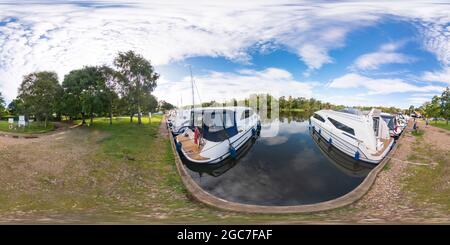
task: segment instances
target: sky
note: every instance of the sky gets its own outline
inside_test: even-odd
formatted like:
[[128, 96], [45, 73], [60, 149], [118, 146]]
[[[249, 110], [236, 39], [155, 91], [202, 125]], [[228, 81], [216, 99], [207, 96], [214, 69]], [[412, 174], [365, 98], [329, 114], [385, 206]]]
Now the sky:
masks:
[[110, 65], [118, 52], [132, 50], [149, 59], [161, 76], [154, 94], [161, 100], [165, 100], [177, 106], [191, 104], [190, 66], [196, 83], [195, 103], [212, 100], [223, 101], [232, 98], [240, 99], [252, 93], [270, 93], [276, 96], [312, 97], [327, 102], [352, 106], [392, 106], [406, 108], [410, 105], [418, 106], [443, 91], [446, 86], [450, 86], [450, 1], [306, 1], [265, 0], [235, 1], [186, 1], [178, 0], [156, 1], [37, 1], [0, 1], [0, 90], [7, 101], [13, 100], [24, 75], [32, 72], [48, 70], [57, 72], [60, 82], [69, 71], [88, 65]]

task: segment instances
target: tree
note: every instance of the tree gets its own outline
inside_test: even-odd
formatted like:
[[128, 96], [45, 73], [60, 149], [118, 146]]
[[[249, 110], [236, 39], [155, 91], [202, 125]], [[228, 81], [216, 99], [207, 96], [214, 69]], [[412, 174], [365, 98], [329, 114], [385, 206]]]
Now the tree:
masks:
[[440, 98], [440, 102], [441, 114], [446, 120], [446, 121], [447, 126], [450, 118], [450, 90], [448, 86], [443, 92]]
[[99, 86], [103, 91], [105, 96], [106, 96], [108, 103], [109, 115], [110, 121], [110, 125], [112, 125], [113, 112], [114, 106], [117, 102], [119, 98], [116, 91], [118, 91], [119, 87], [120, 76], [116, 71], [111, 68], [107, 66], [103, 66], [99, 68], [103, 78], [103, 82], [99, 82]]
[[169, 110], [171, 110], [175, 108], [175, 106], [163, 100], [159, 102], [160, 106], [159, 105], [160, 110], [164, 111]]
[[437, 122], [436, 118], [439, 117], [440, 115], [440, 109], [441, 111], [440, 104], [440, 100], [439, 96], [434, 96], [432, 99], [427, 112], [428, 116], [433, 117], [435, 118], [435, 123], [437, 123]]
[[23, 102], [21, 99], [17, 98], [13, 100], [12, 100], [8, 106], [9, 115], [10, 114], [16, 116], [17, 116], [20, 114], [25, 114], [25, 110], [24, 107]]
[[[114, 65], [118, 68], [118, 72], [122, 75], [120, 80], [122, 87], [121, 91], [124, 93], [124, 97], [128, 99], [128, 103], [135, 104], [136, 106], [138, 117], [138, 124], [142, 124], [141, 120], [142, 112], [142, 107], [143, 97], [148, 96], [154, 89], [157, 85], [157, 80], [160, 76], [155, 71], [149, 60], [144, 59], [140, 54], [136, 54], [132, 51], [128, 51], [126, 52], [120, 52], [114, 61]], [[131, 111], [130, 119], [132, 120], [133, 111], [130, 106]]]
[[108, 95], [109, 91], [105, 83], [105, 78], [100, 68], [92, 66], [88, 66], [81, 69], [71, 71], [70, 73], [66, 75], [62, 84], [64, 91], [62, 107], [64, 112], [72, 118], [76, 118], [81, 114], [83, 124], [85, 124], [86, 115], [90, 117], [90, 123], [93, 123], [94, 114], [100, 114], [105, 113], [108, 102]]
[[143, 104], [143, 110], [147, 112], [156, 112], [158, 107], [158, 102], [157, 98], [153, 95], [149, 94], [149, 95], [144, 97]]
[[26, 75], [23, 80], [19, 88], [19, 93], [18, 97], [22, 100], [23, 104], [26, 109], [28, 113], [32, 113], [39, 121], [44, 117], [44, 124], [46, 128], [47, 126], [48, 118], [54, 113], [57, 105], [61, 88], [58, 81], [56, 72], [51, 72], [46, 71], [42, 72], [37, 72]]
[[5, 111], [5, 101], [3, 97], [1, 91], [0, 93], [0, 117], [3, 116], [3, 115]]

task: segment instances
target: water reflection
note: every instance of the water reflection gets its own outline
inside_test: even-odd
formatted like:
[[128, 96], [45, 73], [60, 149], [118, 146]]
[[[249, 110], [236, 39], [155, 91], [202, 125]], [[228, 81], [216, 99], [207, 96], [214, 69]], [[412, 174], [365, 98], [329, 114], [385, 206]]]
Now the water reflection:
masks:
[[353, 158], [343, 153], [335, 147], [330, 144], [321, 136], [317, 134], [314, 130], [310, 129], [310, 134], [312, 138], [324, 155], [329, 159], [330, 163], [332, 163], [341, 170], [341, 171], [350, 176], [361, 177], [365, 177], [373, 169], [375, 165], [356, 160]]
[[183, 158], [182, 159], [186, 167], [191, 170], [197, 173], [200, 179], [203, 175], [203, 174], [207, 174], [214, 177], [217, 177], [223, 174], [236, 165], [240, 160], [251, 148], [255, 144], [256, 138], [252, 138], [252, 139], [242, 146], [237, 153], [237, 157], [235, 159], [231, 158], [228, 158], [225, 160], [216, 164], [200, 164], [188, 161], [187, 159]]
[[185, 162], [192, 177], [204, 190], [218, 197], [231, 201], [250, 204], [271, 205], [294, 205], [315, 203], [330, 200], [346, 194], [360, 184], [370, 170], [370, 166], [364, 166], [350, 158], [341, 156], [337, 150], [328, 149], [326, 143], [310, 134], [308, 121], [309, 113], [300, 113], [294, 112], [288, 113], [282, 112], [279, 118], [267, 118], [262, 121], [261, 136], [268, 130], [273, 130], [272, 126], [278, 124], [278, 131], [275, 137], [260, 137], [254, 142], [250, 142], [240, 151], [237, 159], [214, 165], [201, 165]]

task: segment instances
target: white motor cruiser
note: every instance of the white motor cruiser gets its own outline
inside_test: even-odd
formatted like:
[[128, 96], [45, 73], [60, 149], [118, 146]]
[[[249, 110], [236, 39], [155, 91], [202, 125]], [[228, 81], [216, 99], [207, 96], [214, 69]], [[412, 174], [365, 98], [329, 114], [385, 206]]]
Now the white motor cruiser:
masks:
[[366, 113], [353, 109], [345, 109], [340, 111], [326, 110], [321, 110], [314, 113], [310, 120], [312, 129], [327, 141], [341, 151], [357, 160], [377, 164], [383, 160], [394, 144], [394, 139], [389, 136], [389, 129], [385, 121], [380, 118], [381, 111], [377, 109], [373, 109]]
[[190, 126], [191, 120], [191, 111], [193, 110], [179, 109], [181, 110], [177, 110], [167, 122], [168, 126], [171, 131], [173, 135], [177, 135], [183, 132]]
[[400, 123], [397, 117], [397, 116], [387, 113], [381, 113], [381, 117], [386, 123], [389, 129], [390, 136], [395, 138], [399, 137], [403, 130], [403, 128]]
[[181, 152], [187, 160], [196, 163], [217, 163], [229, 157], [236, 157], [237, 151], [249, 140], [253, 137], [256, 137], [260, 128], [259, 116], [249, 107], [213, 107], [209, 108], [197, 108], [193, 109], [193, 117], [189, 128], [175, 138], [177, 150]]

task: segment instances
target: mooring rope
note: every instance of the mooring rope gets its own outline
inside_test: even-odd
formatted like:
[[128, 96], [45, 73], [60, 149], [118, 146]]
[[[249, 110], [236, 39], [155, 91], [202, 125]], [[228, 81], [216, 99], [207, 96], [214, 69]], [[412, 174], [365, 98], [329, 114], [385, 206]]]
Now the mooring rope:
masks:
[[393, 160], [409, 164], [417, 165], [422, 166], [434, 166], [439, 164], [437, 163], [420, 163], [408, 161], [407, 160], [403, 160], [396, 158], [388, 156], [385, 156], [388, 158], [392, 160]]

